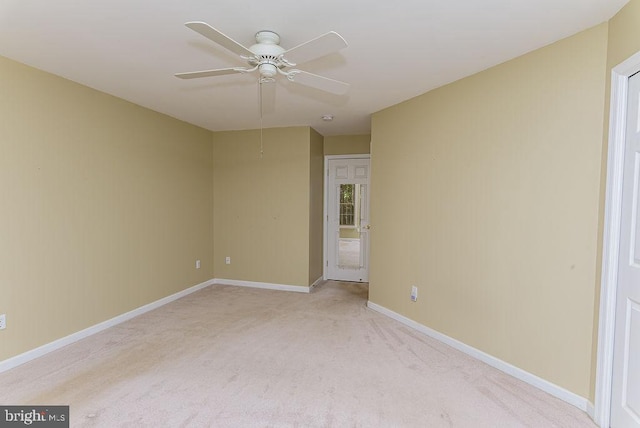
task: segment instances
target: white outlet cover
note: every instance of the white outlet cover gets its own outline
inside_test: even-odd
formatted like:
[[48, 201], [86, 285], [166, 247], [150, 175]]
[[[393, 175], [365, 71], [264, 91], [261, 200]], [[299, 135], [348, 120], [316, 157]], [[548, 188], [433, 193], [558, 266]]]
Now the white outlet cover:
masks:
[[416, 286], [412, 286], [411, 295], [411, 300], [415, 302], [416, 301], [417, 301], [418, 290]]
[[0, 330], [5, 329], [6, 327], [6, 314], [1, 314], [0, 317]]

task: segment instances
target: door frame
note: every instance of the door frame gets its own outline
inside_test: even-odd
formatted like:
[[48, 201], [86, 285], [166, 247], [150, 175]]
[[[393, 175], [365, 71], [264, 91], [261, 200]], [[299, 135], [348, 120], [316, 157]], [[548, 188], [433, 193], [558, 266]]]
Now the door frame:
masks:
[[[324, 155], [324, 179], [323, 212], [323, 280], [327, 280], [328, 258], [328, 235], [329, 231], [328, 218], [328, 189], [329, 167], [329, 160], [342, 159], [370, 159], [370, 154], [350, 154], [346, 155]], [[369, 168], [369, 175], [371, 171]]]
[[619, 251], [621, 223], [624, 162], [626, 130], [628, 83], [630, 77], [640, 71], [640, 51], [612, 69], [611, 74], [611, 93], [605, 204], [603, 240], [601, 286], [599, 316], [595, 398], [593, 419], [601, 427], [610, 427], [612, 387], [614, 341], [616, 306], [616, 297], [618, 285]]

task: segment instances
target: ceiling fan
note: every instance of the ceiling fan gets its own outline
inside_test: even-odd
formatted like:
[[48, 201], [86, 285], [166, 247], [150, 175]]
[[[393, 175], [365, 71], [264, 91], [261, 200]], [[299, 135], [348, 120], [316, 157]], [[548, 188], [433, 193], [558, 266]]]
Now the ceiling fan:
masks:
[[226, 75], [230, 74], [259, 72], [259, 83], [273, 82], [278, 74], [286, 76], [289, 81], [338, 95], [346, 94], [350, 84], [293, 68], [300, 64], [333, 53], [347, 46], [346, 41], [337, 33], [332, 31], [287, 50], [280, 46], [280, 38], [278, 34], [269, 30], [260, 31], [255, 34], [256, 43], [248, 48], [237, 42], [204, 22], [186, 22], [186, 26], [237, 55], [247, 63], [248, 67], [236, 67], [179, 73], [174, 75], [179, 78], [187, 79]]

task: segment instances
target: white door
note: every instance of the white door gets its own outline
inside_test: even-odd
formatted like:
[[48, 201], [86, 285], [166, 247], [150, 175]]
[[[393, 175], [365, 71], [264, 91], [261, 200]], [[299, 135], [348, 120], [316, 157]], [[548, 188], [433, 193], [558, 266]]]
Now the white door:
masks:
[[611, 428], [640, 428], [640, 206], [640, 74], [635, 74], [629, 81], [623, 186], [621, 230], [620, 240], [614, 347], [614, 357], [612, 384]]
[[326, 275], [327, 279], [362, 282], [368, 282], [369, 248], [369, 190], [370, 160], [366, 158], [328, 159], [327, 201], [327, 248]]

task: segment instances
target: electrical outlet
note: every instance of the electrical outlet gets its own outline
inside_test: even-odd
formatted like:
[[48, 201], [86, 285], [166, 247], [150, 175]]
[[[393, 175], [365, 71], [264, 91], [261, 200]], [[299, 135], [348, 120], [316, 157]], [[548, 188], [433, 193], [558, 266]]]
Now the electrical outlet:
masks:
[[1, 314], [0, 317], [0, 330], [5, 329], [6, 327], [6, 314]]
[[411, 293], [411, 301], [416, 302], [417, 300], [418, 294], [418, 290], [417, 286], [412, 286]]
[[196, 260], [195, 263], [195, 267], [196, 269], [200, 269], [201, 265], [201, 261], [200, 260]]
[[225, 264], [229, 265], [230, 263], [231, 265], [231, 257], [227, 256], [225, 259]]

